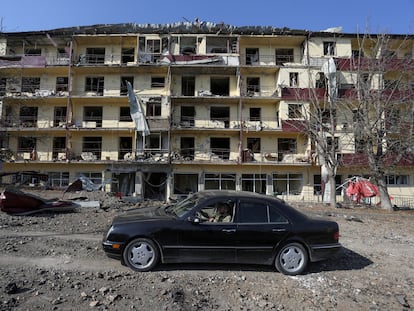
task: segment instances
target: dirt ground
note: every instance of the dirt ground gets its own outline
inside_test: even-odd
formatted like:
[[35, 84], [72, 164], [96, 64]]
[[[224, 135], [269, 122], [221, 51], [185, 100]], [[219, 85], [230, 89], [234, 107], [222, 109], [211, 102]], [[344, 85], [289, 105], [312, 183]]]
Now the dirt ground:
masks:
[[[75, 194], [101, 201], [100, 207], [85, 207], [69, 213], [41, 214], [30, 216], [13, 216], [0, 212], [0, 310], [259, 310], [414, 310], [414, 211], [400, 211], [388, 212], [372, 208], [335, 209], [309, 204], [293, 205], [302, 211], [314, 217], [323, 217], [339, 222], [341, 236], [340, 241], [344, 248], [341, 255], [324, 262], [312, 263], [304, 275], [289, 277], [277, 272], [273, 267], [261, 266], [208, 265], [192, 264], [159, 265], [155, 271], [144, 273], [137, 273], [123, 266], [117, 261], [106, 257], [100, 245], [103, 233], [113, 217], [131, 208], [161, 202], [124, 203], [118, 198], [99, 192], [83, 192]], [[43, 197], [62, 197], [61, 193], [42, 191], [36, 193]]]

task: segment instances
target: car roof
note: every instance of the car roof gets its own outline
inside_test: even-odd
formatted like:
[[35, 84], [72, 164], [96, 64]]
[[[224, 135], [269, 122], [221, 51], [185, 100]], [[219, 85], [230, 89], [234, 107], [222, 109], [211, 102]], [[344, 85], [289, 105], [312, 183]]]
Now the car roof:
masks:
[[201, 198], [210, 198], [220, 196], [220, 197], [239, 198], [243, 197], [244, 198], [253, 198], [268, 200], [274, 200], [283, 203], [284, 201], [277, 198], [253, 192], [246, 191], [226, 190], [204, 190], [193, 194]]
[[201, 199], [223, 198], [234, 199], [242, 198], [249, 199], [259, 199], [265, 201], [269, 203], [273, 203], [283, 209], [284, 213], [289, 217], [293, 217], [296, 219], [300, 219], [304, 220], [309, 218], [306, 215], [292, 207], [283, 200], [272, 196], [247, 191], [225, 190], [203, 190], [192, 194]]

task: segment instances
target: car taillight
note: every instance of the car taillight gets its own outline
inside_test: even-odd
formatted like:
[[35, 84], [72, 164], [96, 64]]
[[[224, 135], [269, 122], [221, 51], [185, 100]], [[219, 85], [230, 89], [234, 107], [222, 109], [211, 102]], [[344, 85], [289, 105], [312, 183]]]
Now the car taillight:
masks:
[[3, 194], [5, 193], [1, 193], [0, 195], [0, 199], [5, 200], [6, 198], [7, 197]]
[[339, 232], [340, 231], [338, 231], [334, 233], [333, 236], [334, 240], [338, 241], [339, 239], [339, 235], [340, 237]]

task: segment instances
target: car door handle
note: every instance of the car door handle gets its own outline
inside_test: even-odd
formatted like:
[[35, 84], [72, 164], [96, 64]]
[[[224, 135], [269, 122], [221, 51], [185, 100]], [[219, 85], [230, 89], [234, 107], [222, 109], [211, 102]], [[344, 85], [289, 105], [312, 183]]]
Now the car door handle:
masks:
[[284, 232], [287, 230], [282, 228], [278, 228], [276, 229], [272, 229], [272, 232]]
[[236, 231], [236, 229], [222, 229], [223, 232], [228, 233], [232, 233]]

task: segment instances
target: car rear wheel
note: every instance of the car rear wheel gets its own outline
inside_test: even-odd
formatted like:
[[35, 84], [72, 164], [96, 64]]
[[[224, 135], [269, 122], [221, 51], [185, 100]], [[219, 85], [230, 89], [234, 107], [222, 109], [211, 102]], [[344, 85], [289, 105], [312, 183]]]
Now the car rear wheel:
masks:
[[160, 256], [158, 248], [153, 241], [143, 238], [137, 238], [128, 243], [123, 253], [123, 257], [125, 264], [135, 271], [142, 271], [140, 272], [148, 271], [154, 268], [158, 262]]
[[278, 271], [286, 275], [295, 275], [300, 274], [304, 271], [307, 266], [308, 262], [308, 254], [305, 248], [301, 244], [297, 243], [290, 243], [283, 246], [279, 251], [276, 257], [275, 261], [275, 265]]

